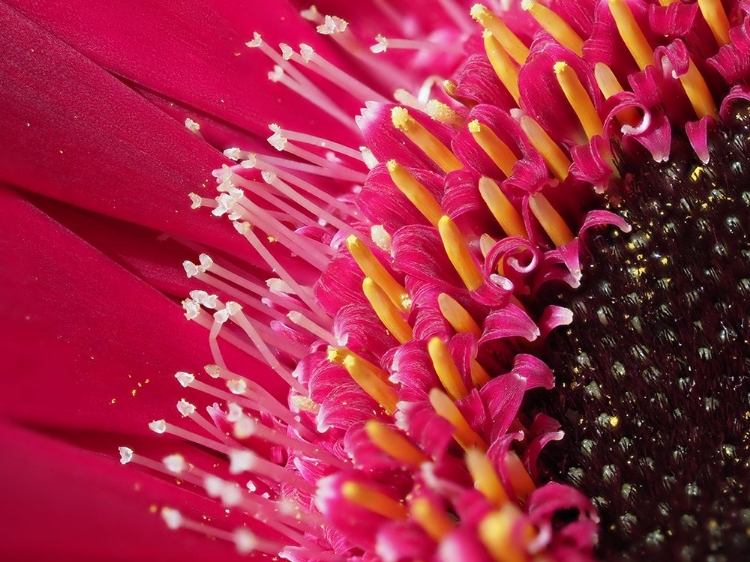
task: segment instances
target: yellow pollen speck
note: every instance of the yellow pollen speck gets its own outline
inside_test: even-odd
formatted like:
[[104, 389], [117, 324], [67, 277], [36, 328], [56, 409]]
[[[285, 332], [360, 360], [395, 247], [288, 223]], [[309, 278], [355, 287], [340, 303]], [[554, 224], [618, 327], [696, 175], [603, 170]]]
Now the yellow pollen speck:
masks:
[[614, 416], [610, 418], [609, 422], [612, 427], [617, 427], [617, 426], [619, 423], [619, 418], [616, 416]]
[[137, 389], [133, 389], [131, 392], [132, 396], [135, 397], [137, 392]]
[[149, 512], [153, 514], [157, 512], [158, 508], [155, 504], [151, 504], [149, 507]]
[[110, 402], [110, 404], [113, 404], [113, 406], [116, 402], [116, 398], [112, 398]]

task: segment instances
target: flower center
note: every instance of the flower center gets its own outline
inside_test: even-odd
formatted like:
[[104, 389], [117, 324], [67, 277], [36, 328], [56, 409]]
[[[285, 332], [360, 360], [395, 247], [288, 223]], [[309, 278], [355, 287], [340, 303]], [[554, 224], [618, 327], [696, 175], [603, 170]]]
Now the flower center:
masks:
[[581, 288], [567, 295], [554, 295], [572, 304], [575, 322], [550, 336], [543, 357], [556, 374], [557, 390], [546, 412], [561, 421], [566, 435], [566, 447], [550, 448], [546, 463], [552, 480], [572, 482], [595, 501], [602, 517], [600, 553], [605, 559], [641, 560], [659, 555], [671, 560], [699, 560], [719, 551], [726, 560], [739, 559], [750, 547], [750, 402], [748, 298], [750, 294], [750, 163], [748, 153], [750, 110], [743, 104], [709, 135], [710, 164], [701, 164], [684, 139], [675, 139], [669, 161], [660, 163], [633, 153], [619, 155], [619, 171], [625, 181], [620, 195], [610, 197], [610, 205], [634, 227], [626, 235], [616, 229], [591, 237]]

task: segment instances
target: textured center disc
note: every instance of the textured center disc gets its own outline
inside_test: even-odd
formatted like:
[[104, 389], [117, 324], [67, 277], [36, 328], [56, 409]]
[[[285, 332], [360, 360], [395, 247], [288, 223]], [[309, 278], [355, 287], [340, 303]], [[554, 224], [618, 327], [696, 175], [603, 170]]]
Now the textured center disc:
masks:
[[750, 558], [750, 282], [750, 111], [744, 106], [709, 134], [711, 159], [703, 166], [686, 142], [677, 140], [668, 163], [657, 163], [644, 154], [622, 154], [619, 168], [625, 183], [617, 200], [613, 196], [609, 205], [632, 225], [632, 232], [599, 231], [587, 240], [582, 288], [553, 295], [549, 300], [567, 304], [574, 311], [574, 324], [550, 337], [544, 357], [555, 372], [558, 387], [543, 410], [559, 419], [567, 436], [562, 443], [548, 447], [545, 462], [550, 478], [571, 483], [588, 495], [599, 509], [602, 525], [598, 554], [606, 560], [737, 560]]

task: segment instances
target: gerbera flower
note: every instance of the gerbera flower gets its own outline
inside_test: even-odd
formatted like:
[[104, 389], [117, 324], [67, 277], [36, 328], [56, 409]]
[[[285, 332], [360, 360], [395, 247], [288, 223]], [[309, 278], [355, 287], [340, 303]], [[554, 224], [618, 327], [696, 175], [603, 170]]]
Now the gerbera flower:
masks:
[[[121, 432], [120, 462], [144, 467], [131, 498], [188, 539], [197, 558], [227, 547], [299, 560], [501, 560], [737, 556], [747, 554], [747, 316], [740, 301], [748, 286], [746, 181], [748, 21], [744, 3], [648, 4], [632, 0], [462, 7], [447, 0], [432, 12], [399, 14], [387, 1], [359, 7], [354, 15], [324, 5], [297, 13], [277, 3], [264, 31], [220, 3], [200, 20], [191, 12], [114, 11], [91, 6], [62, 14], [55, 6], [4, 7], [7, 91], [8, 134], [0, 177], [13, 185], [142, 226], [116, 225], [66, 205], [6, 190], [9, 269], [11, 341], [28, 359], [13, 370], [48, 375], [14, 379], [2, 409], [15, 423], [32, 424], [92, 451], [113, 442], [90, 431]], [[3, 439], [24, 451], [33, 443], [81, 463], [86, 454], [9, 425]], [[182, 305], [191, 326], [179, 326], [165, 295], [178, 298], [189, 292]], [[58, 406], [74, 392], [87, 395], [79, 409]], [[112, 371], [113, 382], [91, 388], [91, 375]], [[24, 491], [36, 485], [41, 472], [23, 472]], [[18, 460], [8, 470], [15, 477], [36, 463]], [[63, 112], [57, 120], [35, 119], [50, 106]], [[170, 71], [154, 74], [154, 59], [168, 57]], [[78, 558], [93, 551], [64, 536]], [[182, 363], [172, 390], [163, 375]], [[204, 209], [233, 223], [235, 237]], [[189, 281], [175, 277], [173, 266], [181, 260]], [[257, 140], [267, 124], [271, 149]], [[169, 233], [154, 247], [155, 233], [142, 227]], [[182, 204], [189, 191], [193, 215]], [[117, 118], [100, 110], [118, 106]], [[44, 232], [45, 244], [28, 243]]]

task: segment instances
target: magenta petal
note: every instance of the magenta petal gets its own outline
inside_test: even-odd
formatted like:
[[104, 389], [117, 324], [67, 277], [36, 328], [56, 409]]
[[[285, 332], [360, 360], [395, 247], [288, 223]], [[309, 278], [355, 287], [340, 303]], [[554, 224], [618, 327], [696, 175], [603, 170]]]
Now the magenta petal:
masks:
[[159, 515], [150, 512], [150, 506], [178, 508], [186, 516], [198, 520], [203, 513], [214, 513], [218, 504], [139, 471], [124, 467], [113, 459], [87, 452], [28, 430], [6, 425], [3, 421], [0, 425], [0, 448], [3, 452], [3, 461], [0, 465], [0, 501], [4, 507], [0, 520], [3, 530], [2, 559], [20, 562], [35, 562], [42, 560], [97, 562], [104, 560], [115, 562], [179, 562], [187, 559], [202, 562], [240, 559], [232, 544], [209, 540], [197, 534], [177, 533], [168, 529]]
[[422, 281], [431, 282], [437, 285], [444, 285], [456, 287], [462, 287], [463, 283], [450, 262], [446, 253], [439, 235], [436, 229], [432, 227], [411, 225], [400, 229], [392, 239], [392, 249], [395, 268]]
[[681, 37], [687, 35], [693, 27], [694, 23], [699, 7], [697, 3], [690, 4], [679, 2], [675, 2], [666, 6], [654, 5], [650, 5], [648, 15], [650, 26], [653, 31], [658, 34], [673, 37], [677, 36]]
[[735, 27], [730, 30], [730, 44], [723, 46], [717, 54], [707, 60], [708, 64], [717, 70], [728, 83], [733, 83], [738, 82], [750, 75], [750, 17], [746, 17], [741, 25]]
[[438, 558], [439, 562], [454, 562], [458, 560], [463, 560], [475, 562], [493, 562], [492, 558], [483, 546], [479, 541], [475, 532], [469, 529], [463, 528], [458, 528], [442, 540], [438, 553]]
[[[250, 1], [239, 4], [223, 0], [170, 0], [162, 2], [139, 1], [107, 6], [85, 0], [38, 2], [14, 0], [12, 4], [22, 13], [109, 72], [255, 133], [264, 137], [269, 121], [281, 120], [285, 127], [309, 130], [328, 120], [318, 109], [284, 88], [273, 85], [266, 78], [273, 64], [260, 53], [247, 48], [244, 43], [251, 40], [254, 30], [267, 34], [265, 38], [273, 47], [280, 41], [309, 44], [329, 57], [331, 52], [311, 25], [299, 18], [297, 11], [286, 1], [263, 3]], [[338, 128], [341, 133], [349, 133], [346, 129]], [[263, 18], [255, 17], [262, 10]]]
[[500, 310], [496, 310], [490, 313], [485, 320], [484, 325], [484, 331], [479, 342], [480, 345], [493, 340], [516, 337], [520, 337], [532, 342], [542, 334], [535, 323], [524, 310], [513, 304], [510, 304]]
[[[128, 432], [148, 431], [145, 424], [174, 410], [179, 388], [173, 374], [179, 370], [197, 371], [211, 361], [204, 329], [185, 320], [180, 307], [132, 275], [36, 209], [13, 192], [3, 189], [0, 193], [5, 218], [0, 224], [0, 249], [5, 259], [0, 275], [4, 296], [0, 304], [5, 367], [12, 376], [3, 377], [0, 407], [5, 414], [38, 424]], [[270, 390], [279, 389], [277, 378], [269, 378]], [[230, 353], [228, 361], [237, 361]]]
[[3, 134], [0, 140], [0, 180], [104, 214], [233, 251], [239, 256], [252, 256], [242, 240], [228, 225], [206, 220], [196, 222], [189, 208], [187, 194], [192, 191], [207, 193], [213, 181], [209, 172], [223, 161], [221, 154], [93, 63], [4, 4], [0, 8], [0, 76], [4, 85], [0, 90], [0, 104], [3, 108]]
[[703, 164], [708, 164], [710, 158], [708, 142], [708, 128], [709, 124], [713, 123], [713, 118], [709, 116], [705, 116], [698, 121], [686, 123], [685, 128], [688, 139], [696, 154]]

